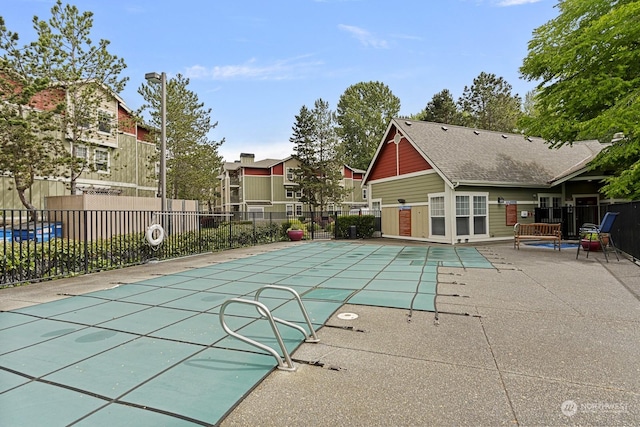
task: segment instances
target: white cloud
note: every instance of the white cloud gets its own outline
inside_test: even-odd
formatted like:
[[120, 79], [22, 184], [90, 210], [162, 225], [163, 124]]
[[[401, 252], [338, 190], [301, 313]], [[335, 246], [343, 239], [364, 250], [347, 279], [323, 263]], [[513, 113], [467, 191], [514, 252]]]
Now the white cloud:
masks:
[[362, 44], [367, 47], [371, 47], [380, 49], [384, 49], [388, 48], [388, 43], [384, 40], [376, 37], [368, 31], [362, 28], [355, 26], [340, 24], [338, 27], [342, 30], [349, 33], [358, 40]]
[[271, 63], [261, 64], [254, 57], [243, 64], [235, 65], [219, 65], [208, 68], [200, 65], [195, 65], [187, 68], [185, 72], [186, 77], [194, 79], [228, 80], [237, 79], [262, 80], [285, 80], [299, 78], [304, 71], [308, 71], [321, 65], [323, 62], [307, 60], [310, 55], [306, 55], [288, 59], [278, 60]]

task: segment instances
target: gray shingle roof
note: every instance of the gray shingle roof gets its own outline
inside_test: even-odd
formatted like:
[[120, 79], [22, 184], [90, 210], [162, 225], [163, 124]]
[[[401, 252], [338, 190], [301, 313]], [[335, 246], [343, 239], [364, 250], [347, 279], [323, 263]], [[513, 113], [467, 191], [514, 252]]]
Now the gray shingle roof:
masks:
[[242, 167], [259, 168], [269, 168], [279, 163], [285, 161], [282, 159], [263, 159], [265, 160], [256, 161], [251, 163], [231, 162], [224, 162], [224, 170], [236, 170]]
[[545, 186], [585, 167], [606, 145], [595, 141], [582, 141], [551, 150], [542, 138], [527, 138], [518, 134], [509, 134], [436, 123], [399, 119], [393, 119], [392, 124], [423, 153], [429, 163], [451, 183], [470, 184], [509, 184], [529, 186]]

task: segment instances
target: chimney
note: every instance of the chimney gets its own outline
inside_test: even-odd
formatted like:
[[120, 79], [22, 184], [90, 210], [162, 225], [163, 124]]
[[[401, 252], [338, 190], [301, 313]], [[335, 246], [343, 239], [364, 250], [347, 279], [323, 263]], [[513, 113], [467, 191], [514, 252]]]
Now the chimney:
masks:
[[249, 164], [254, 163], [254, 161], [255, 155], [251, 153], [241, 153], [240, 156], [240, 163], [243, 164]]

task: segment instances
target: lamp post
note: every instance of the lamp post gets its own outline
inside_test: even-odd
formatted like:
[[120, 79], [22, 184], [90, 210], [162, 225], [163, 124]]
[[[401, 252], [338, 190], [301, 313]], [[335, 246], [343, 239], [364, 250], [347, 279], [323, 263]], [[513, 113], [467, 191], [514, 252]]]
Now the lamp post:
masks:
[[155, 83], [161, 83], [161, 135], [160, 158], [160, 185], [161, 207], [161, 211], [165, 212], [167, 208], [166, 197], [166, 75], [165, 71], [160, 74], [155, 72], [145, 73], [145, 79], [150, 82]]

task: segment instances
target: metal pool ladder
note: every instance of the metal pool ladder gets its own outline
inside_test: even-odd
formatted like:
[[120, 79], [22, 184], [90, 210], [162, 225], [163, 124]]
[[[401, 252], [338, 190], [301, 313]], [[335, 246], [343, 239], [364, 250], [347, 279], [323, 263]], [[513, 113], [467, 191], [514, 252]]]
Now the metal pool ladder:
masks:
[[[259, 289], [256, 293], [253, 301], [239, 298], [233, 298], [226, 301], [221, 305], [219, 317], [222, 328], [230, 335], [242, 341], [268, 352], [276, 358], [278, 364], [277, 368], [282, 370], [291, 371], [295, 371], [296, 369], [285, 346], [276, 324], [276, 322], [296, 329], [302, 333], [305, 338], [305, 342], [312, 343], [316, 343], [320, 341], [316, 334], [306, 310], [299, 295], [294, 289], [287, 287], [275, 285], [266, 285]], [[274, 349], [264, 344], [260, 343], [234, 331], [229, 328], [224, 319], [225, 310], [227, 306], [236, 303], [255, 306], [258, 312], [262, 318], [266, 318], [269, 322], [284, 356], [284, 361]], [[267, 289], [286, 291], [292, 294], [296, 299], [307, 324], [309, 328], [309, 334], [301, 326], [273, 316], [267, 306], [259, 301], [260, 294]]]

